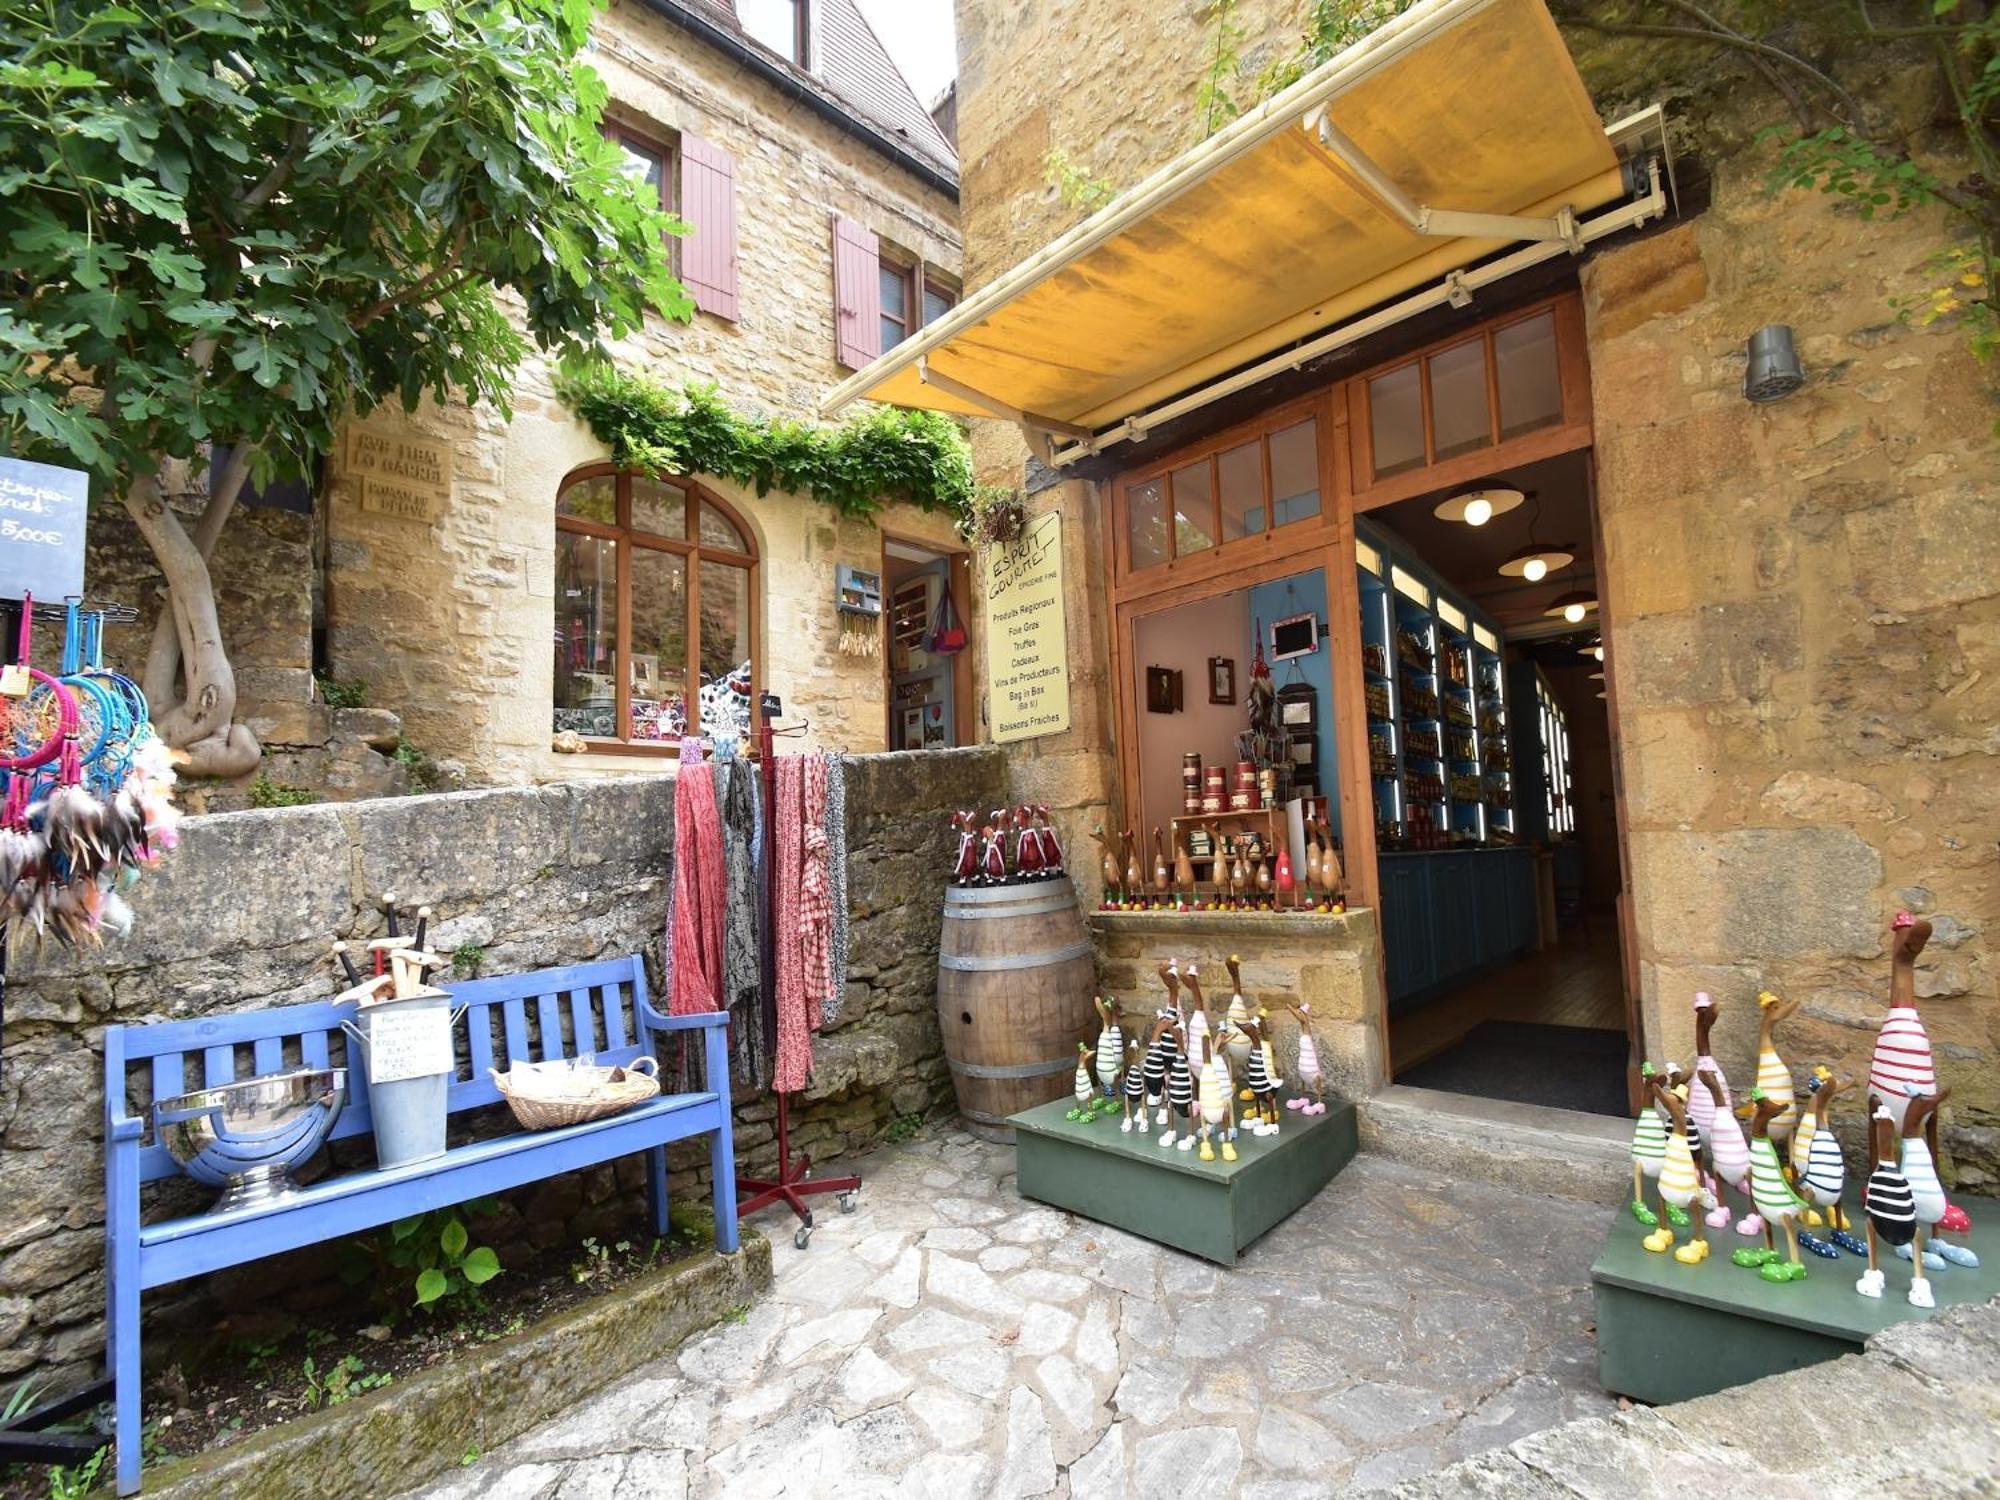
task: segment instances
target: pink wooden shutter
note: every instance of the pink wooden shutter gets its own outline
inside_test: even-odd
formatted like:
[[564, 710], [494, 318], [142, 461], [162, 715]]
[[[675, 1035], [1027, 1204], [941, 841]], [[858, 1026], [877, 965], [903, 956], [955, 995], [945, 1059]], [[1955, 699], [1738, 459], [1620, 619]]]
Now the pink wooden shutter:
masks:
[[879, 243], [877, 236], [863, 225], [838, 215], [833, 220], [836, 353], [840, 365], [856, 370], [871, 362], [879, 352], [880, 320]]
[[734, 167], [731, 155], [696, 136], [682, 134], [679, 154], [681, 215], [691, 227], [681, 242], [681, 276], [698, 308], [732, 321], [738, 318], [737, 237]]

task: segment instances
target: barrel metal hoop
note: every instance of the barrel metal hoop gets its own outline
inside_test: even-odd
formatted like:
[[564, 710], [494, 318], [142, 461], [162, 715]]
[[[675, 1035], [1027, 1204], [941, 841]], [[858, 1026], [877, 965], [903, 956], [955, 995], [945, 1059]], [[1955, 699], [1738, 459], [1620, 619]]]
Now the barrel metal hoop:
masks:
[[1049, 966], [1092, 954], [1094, 950], [1092, 943], [1087, 940], [1044, 952], [992, 957], [941, 955], [939, 959], [940, 969], [963, 972], [997, 972]]
[[1074, 896], [1062, 896], [1052, 900], [1046, 900], [1030, 905], [1011, 906], [989, 909], [972, 908], [962, 909], [947, 909], [946, 916], [949, 920], [979, 920], [1002, 919], [1078, 910]]
[[1044, 881], [985, 887], [968, 887], [952, 886], [945, 888], [946, 909], [971, 904], [1002, 903], [1023, 898], [1045, 890], [1062, 890], [1074, 896], [1074, 887], [1066, 876]]
[[986, 1079], [1021, 1079], [1046, 1076], [1073, 1071], [1076, 1064], [1073, 1056], [1048, 1061], [1009, 1065], [979, 1065], [946, 1058], [952, 1072], [970, 1077]]

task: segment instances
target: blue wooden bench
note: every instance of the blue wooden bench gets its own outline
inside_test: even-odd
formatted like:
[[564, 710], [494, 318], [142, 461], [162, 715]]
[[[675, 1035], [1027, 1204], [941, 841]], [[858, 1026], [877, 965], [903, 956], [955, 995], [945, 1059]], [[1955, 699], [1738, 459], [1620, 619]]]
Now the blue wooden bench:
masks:
[[686, 1043], [702, 1047], [704, 1092], [658, 1097], [607, 1119], [549, 1131], [508, 1133], [450, 1149], [444, 1156], [400, 1166], [333, 1174], [267, 1205], [142, 1223], [141, 1185], [181, 1175], [169, 1152], [152, 1138], [151, 1103], [195, 1089], [297, 1068], [347, 1066], [348, 1100], [330, 1139], [372, 1135], [369, 1097], [358, 1048], [348, 1049], [339, 1024], [354, 1017], [354, 1005], [327, 1002], [235, 1012], [189, 1021], [105, 1028], [108, 1362], [114, 1382], [117, 1492], [127, 1496], [140, 1488], [140, 1297], [145, 1290], [306, 1245], [344, 1237], [402, 1218], [641, 1152], [647, 1156], [647, 1199], [655, 1234], [667, 1233], [667, 1144], [710, 1134], [716, 1249], [733, 1253], [738, 1244], [724, 1013], [665, 1017], [649, 1003], [642, 960], [631, 957], [454, 985], [453, 1000], [466, 1008], [454, 1034], [460, 1061], [447, 1093], [452, 1114], [501, 1103], [487, 1069], [586, 1054], [615, 1065]]

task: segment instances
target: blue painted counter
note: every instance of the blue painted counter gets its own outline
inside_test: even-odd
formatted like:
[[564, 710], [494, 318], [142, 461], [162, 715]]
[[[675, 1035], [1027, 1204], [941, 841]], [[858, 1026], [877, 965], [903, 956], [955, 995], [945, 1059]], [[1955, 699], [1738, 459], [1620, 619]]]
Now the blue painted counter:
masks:
[[1537, 928], [1532, 851], [1522, 847], [1381, 853], [1378, 857], [1389, 1013], [1408, 1010], [1426, 997], [1516, 956], [1534, 946]]

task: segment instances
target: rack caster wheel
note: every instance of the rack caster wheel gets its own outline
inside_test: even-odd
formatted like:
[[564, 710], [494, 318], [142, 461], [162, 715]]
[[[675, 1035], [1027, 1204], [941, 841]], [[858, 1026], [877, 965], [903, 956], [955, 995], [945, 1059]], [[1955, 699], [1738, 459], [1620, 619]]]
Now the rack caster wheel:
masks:
[[842, 1214], [852, 1214], [856, 1211], [858, 1206], [855, 1199], [855, 1193], [851, 1191], [839, 1194], [837, 1200]]
[[795, 1231], [794, 1240], [795, 1247], [801, 1250], [808, 1249], [813, 1229], [813, 1225], [809, 1224], [803, 1224]]

